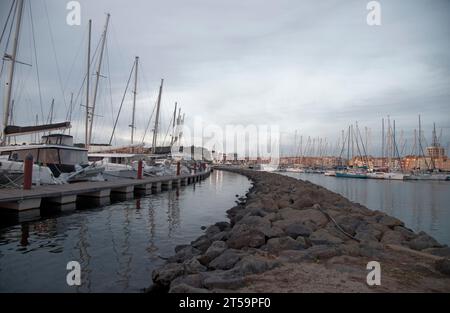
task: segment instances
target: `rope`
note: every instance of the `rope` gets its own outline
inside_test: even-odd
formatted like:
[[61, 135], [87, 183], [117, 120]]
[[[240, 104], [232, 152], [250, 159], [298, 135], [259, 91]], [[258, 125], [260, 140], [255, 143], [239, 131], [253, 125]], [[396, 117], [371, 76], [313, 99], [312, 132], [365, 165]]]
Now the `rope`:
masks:
[[328, 217], [334, 224], [338, 230], [342, 232], [343, 234], [352, 239], [358, 242], [359, 244], [360, 240], [356, 238], [352, 235], [348, 233], [343, 229], [342, 228], [330, 214], [329, 214], [319, 206], [318, 210]]

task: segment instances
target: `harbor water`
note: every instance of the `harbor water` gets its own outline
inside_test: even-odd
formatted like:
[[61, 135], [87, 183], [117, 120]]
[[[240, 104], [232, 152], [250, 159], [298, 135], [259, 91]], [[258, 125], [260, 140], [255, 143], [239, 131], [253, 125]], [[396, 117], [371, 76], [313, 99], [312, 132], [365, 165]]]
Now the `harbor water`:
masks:
[[351, 178], [338, 178], [331, 176], [326, 176], [321, 174], [291, 173], [287, 172], [283, 174], [311, 182], [324, 187], [332, 191], [340, 194], [352, 201], [357, 202], [373, 210], [379, 210], [402, 220], [407, 226], [415, 231], [424, 231], [436, 238], [440, 243], [450, 245], [450, 182], [444, 181], [407, 181]]
[[[0, 228], [0, 292], [139, 292], [151, 285], [151, 274], [153, 269], [164, 262], [163, 258], [172, 255], [176, 245], [187, 244], [202, 234], [201, 227], [210, 225], [216, 222], [226, 220], [226, 210], [235, 205], [236, 195], [244, 195], [250, 187], [249, 179], [241, 175], [215, 170], [206, 180], [182, 188], [127, 201], [117, 202], [98, 208], [85, 209], [49, 217], [36, 221]], [[66, 277], [69, 272], [66, 267], [69, 261], [78, 261], [81, 267], [81, 286], [69, 286], [66, 281]]]

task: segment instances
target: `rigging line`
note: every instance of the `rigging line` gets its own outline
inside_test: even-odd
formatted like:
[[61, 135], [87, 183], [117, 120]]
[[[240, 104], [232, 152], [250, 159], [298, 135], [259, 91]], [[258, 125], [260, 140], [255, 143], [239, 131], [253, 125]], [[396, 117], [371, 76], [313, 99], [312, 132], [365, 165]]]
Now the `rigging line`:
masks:
[[[8, 49], [13, 28], [16, 16], [17, 8], [17, 3], [14, 9], [14, 12], [9, 29], [8, 36], [6, 40], [5, 50], [4, 51], [4, 55], [7, 54]], [[3, 72], [4, 66], [6, 60], [3, 57], [2, 61], [2, 65], [0, 71], [0, 76]]]
[[67, 111], [67, 105], [64, 92], [61, 76], [60, 69], [57, 56], [56, 51], [54, 40], [54, 38], [50, 22], [50, 20], [47, 7], [46, 0], [43, 0], [45, 12], [46, 12], [47, 22], [52, 45], [53, 55], [54, 53], [55, 62], [57, 70], [57, 74], [59, 83], [61, 89], [63, 100], [66, 109]]
[[85, 40], [86, 33], [84, 31], [78, 48], [74, 59], [70, 67], [68, 76], [63, 86], [64, 91], [66, 91], [69, 80], [73, 70], [75, 64], [78, 59], [79, 54], [80, 56], [80, 51], [82, 50], [83, 44]]
[[164, 145], [169, 132], [171, 125], [173, 121], [173, 117], [172, 116], [169, 122], [167, 130], [165, 136], [163, 140], [163, 147]]
[[141, 142], [144, 143], [145, 137], [147, 133], [151, 123], [152, 118], [156, 108], [156, 103], [157, 105], [156, 101], [155, 101], [153, 109], [149, 119], [144, 133], [142, 138]]
[[110, 98], [111, 114], [112, 122], [114, 122], [114, 111], [112, 93], [111, 75], [110, 72], [110, 63], [109, 54], [108, 41], [106, 41], [106, 48], [105, 46], [106, 54], [106, 58], [108, 77], [109, 92]]
[[109, 142], [110, 145], [112, 141], [113, 140], [115, 131], [117, 124], [122, 108], [124, 101], [132, 75], [133, 72], [135, 67], [135, 63], [134, 61], [129, 75], [129, 76], [124, 93], [120, 104], [118, 114], [117, 112], [116, 120], [115, 120], [111, 136]]
[[32, 12], [31, 1], [29, 1], [29, 10], [31, 25], [33, 44], [34, 53], [36, 69], [37, 80], [39, 99], [42, 122], [44, 119], [43, 106], [40, 79], [38, 63], [37, 53], [35, 36], [34, 23]]
[[12, 11], [14, 7], [16, 0], [13, 0], [12, 5], [11, 3], [11, 7], [10, 9], [5, 23], [0, 37], [0, 46], [3, 39], [7, 26], [8, 23], [11, 16]]

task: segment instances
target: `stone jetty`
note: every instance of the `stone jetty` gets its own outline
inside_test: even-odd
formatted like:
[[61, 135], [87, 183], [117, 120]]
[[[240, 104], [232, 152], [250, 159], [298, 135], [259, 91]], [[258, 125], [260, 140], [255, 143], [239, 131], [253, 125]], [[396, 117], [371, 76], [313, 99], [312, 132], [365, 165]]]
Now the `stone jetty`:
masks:
[[[151, 292], [324, 292], [450, 292], [450, 247], [441, 244], [424, 232], [416, 233], [406, 227], [403, 222], [380, 211], [374, 211], [315, 184], [274, 173], [232, 168], [221, 168], [247, 176], [252, 182], [252, 187], [244, 197], [239, 197], [235, 206], [227, 211], [229, 221], [221, 221], [206, 228], [204, 234], [189, 244], [177, 246], [174, 253], [164, 265], [153, 272]], [[367, 277], [371, 270], [367, 265], [370, 261], [378, 261], [381, 269], [381, 285], [368, 286]]]

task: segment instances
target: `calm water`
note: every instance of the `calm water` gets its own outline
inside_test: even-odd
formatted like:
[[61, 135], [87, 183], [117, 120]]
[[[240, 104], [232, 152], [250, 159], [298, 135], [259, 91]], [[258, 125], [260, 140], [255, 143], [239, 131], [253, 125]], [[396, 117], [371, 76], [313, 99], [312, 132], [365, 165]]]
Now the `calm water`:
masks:
[[450, 245], [450, 182], [428, 181], [403, 181], [368, 179], [338, 178], [317, 174], [294, 173], [282, 173], [289, 176], [306, 180], [324, 187], [338, 193], [355, 202], [358, 202], [373, 210], [379, 210], [398, 218], [405, 222], [408, 227], [416, 231], [425, 231], [442, 243]]
[[[151, 284], [151, 271], [164, 261], [159, 257], [173, 255], [175, 245], [188, 243], [203, 233], [200, 226], [209, 225], [221, 220], [226, 220], [225, 211], [233, 206], [236, 194], [242, 195], [250, 188], [250, 183], [244, 176], [215, 170], [206, 181], [175, 190], [133, 200], [113, 204], [96, 209], [80, 210], [71, 213], [0, 229], [0, 292], [138, 292]], [[70, 287], [66, 284], [67, 264], [71, 260], [81, 263], [82, 274], [80, 287]]]

